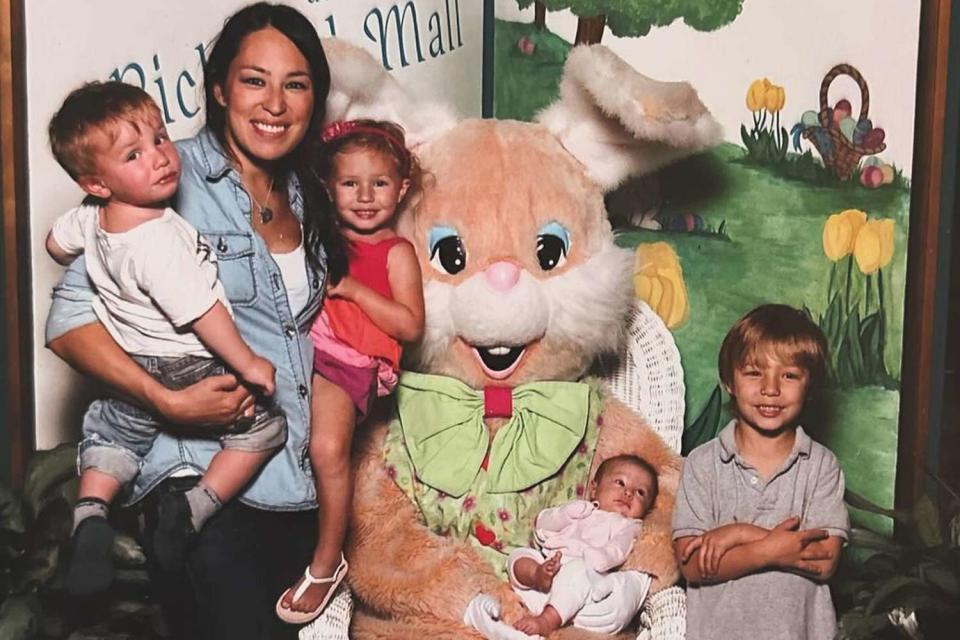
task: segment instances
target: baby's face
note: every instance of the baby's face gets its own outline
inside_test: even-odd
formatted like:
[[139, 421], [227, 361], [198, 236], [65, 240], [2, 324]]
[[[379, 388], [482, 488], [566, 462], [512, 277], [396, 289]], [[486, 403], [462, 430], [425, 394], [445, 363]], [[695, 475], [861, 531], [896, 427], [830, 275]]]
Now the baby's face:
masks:
[[140, 207], [154, 205], [170, 199], [177, 190], [180, 171], [180, 161], [178, 153], [157, 113], [130, 121], [120, 120], [108, 131], [96, 133], [95, 146], [99, 152], [96, 161], [97, 175], [90, 177], [103, 192], [94, 194], [109, 200]]
[[603, 476], [593, 481], [593, 498], [601, 510], [618, 513], [629, 518], [642, 518], [649, 510], [655, 497], [653, 493], [654, 479], [646, 469], [628, 461], [620, 461], [605, 469]]

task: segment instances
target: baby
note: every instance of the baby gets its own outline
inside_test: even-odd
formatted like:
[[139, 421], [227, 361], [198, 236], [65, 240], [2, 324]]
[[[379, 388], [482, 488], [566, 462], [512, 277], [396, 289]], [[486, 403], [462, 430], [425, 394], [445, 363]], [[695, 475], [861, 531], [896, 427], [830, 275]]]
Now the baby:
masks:
[[535, 535], [542, 552], [527, 548], [516, 549], [509, 557], [508, 570], [511, 584], [529, 609], [536, 614], [522, 618], [515, 625], [517, 629], [531, 635], [547, 635], [571, 621], [585, 604], [597, 577], [618, 567], [626, 560], [634, 540], [642, 530], [641, 519], [652, 507], [658, 492], [657, 476], [652, 466], [635, 455], [620, 455], [606, 460], [599, 466], [591, 483], [591, 502], [576, 500], [561, 506], [544, 510], [537, 517]]

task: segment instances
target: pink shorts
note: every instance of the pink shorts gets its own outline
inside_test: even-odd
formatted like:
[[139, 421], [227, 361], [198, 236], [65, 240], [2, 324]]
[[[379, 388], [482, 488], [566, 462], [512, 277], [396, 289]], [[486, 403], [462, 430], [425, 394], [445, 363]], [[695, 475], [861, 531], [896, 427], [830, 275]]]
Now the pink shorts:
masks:
[[375, 398], [388, 395], [397, 384], [397, 374], [387, 361], [380, 358], [375, 358], [361, 353], [335, 336], [323, 310], [314, 322], [310, 335], [315, 348], [314, 357], [314, 371], [345, 391], [354, 403], [358, 412], [358, 421], [363, 419], [368, 413]]

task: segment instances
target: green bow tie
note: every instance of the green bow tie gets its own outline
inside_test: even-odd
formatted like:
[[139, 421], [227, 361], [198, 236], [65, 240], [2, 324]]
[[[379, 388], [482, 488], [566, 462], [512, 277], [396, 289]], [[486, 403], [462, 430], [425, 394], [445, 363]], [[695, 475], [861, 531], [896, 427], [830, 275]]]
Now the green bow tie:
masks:
[[[396, 393], [400, 424], [406, 446], [417, 475], [422, 482], [451, 496], [460, 497], [470, 488], [478, 474], [490, 444], [489, 432], [484, 421], [484, 394], [453, 378], [408, 372], [404, 372], [400, 377]], [[491, 446], [487, 468], [489, 493], [503, 493], [521, 491], [556, 473], [583, 439], [590, 410], [590, 388], [587, 384], [549, 381], [519, 385], [512, 389], [512, 413], [508, 424], [499, 429]]]

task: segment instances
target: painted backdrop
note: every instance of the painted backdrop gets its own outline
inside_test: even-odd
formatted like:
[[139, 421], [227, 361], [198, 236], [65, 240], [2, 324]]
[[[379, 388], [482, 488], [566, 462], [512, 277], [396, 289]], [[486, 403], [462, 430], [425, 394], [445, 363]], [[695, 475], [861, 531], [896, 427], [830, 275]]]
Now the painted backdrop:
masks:
[[900, 393], [905, 274], [920, 0], [807, 0], [689, 0], [677, 3], [594, 0], [496, 0], [495, 114], [502, 118], [528, 119], [554, 98], [562, 66], [572, 42], [603, 42], [643, 74], [659, 79], [689, 81], [725, 129], [725, 142], [707, 153], [622, 187], [607, 198], [621, 245], [636, 248], [634, 279], [637, 296], [648, 301], [673, 331], [682, 356], [687, 387], [684, 453], [713, 436], [728, 418], [715, 364], [723, 335], [738, 317], [761, 302], [780, 302], [806, 309], [829, 337], [832, 354], [830, 386], [825, 398], [808, 417], [806, 426], [840, 457], [850, 488], [885, 506], [893, 503]]
[[[203, 124], [201, 67], [207, 47], [228, 15], [251, 0], [167, 0], [160, 2], [117, 0], [87, 0], [83, 2], [32, 0], [23, 3], [25, 18], [28, 149], [27, 165], [33, 285], [35, 418], [36, 446], [42, 450], [78, 436], [80, 420], [92, 393], [82, 379], [44, 348], [43, 330], [53, 285], [61, 278], [62, 268], [49, 259], [42, 245], [54, 218], [81, 200], [81, 192], [56, 163], [49, 150], [46, 132], [48, 121], [70, 89], [90, 80], [117, 79], [144, 87], [161, 107], [174, 140], [192, 135]], [[464, 115], [479, 116], [481, 111], [482, 29], [482, 3], [468, 0], [287, 0], [314, 22], [321, 36], [337, 35], [369, 50], [411, 90], [428, 94], [432, 100], [451, 102]]]

